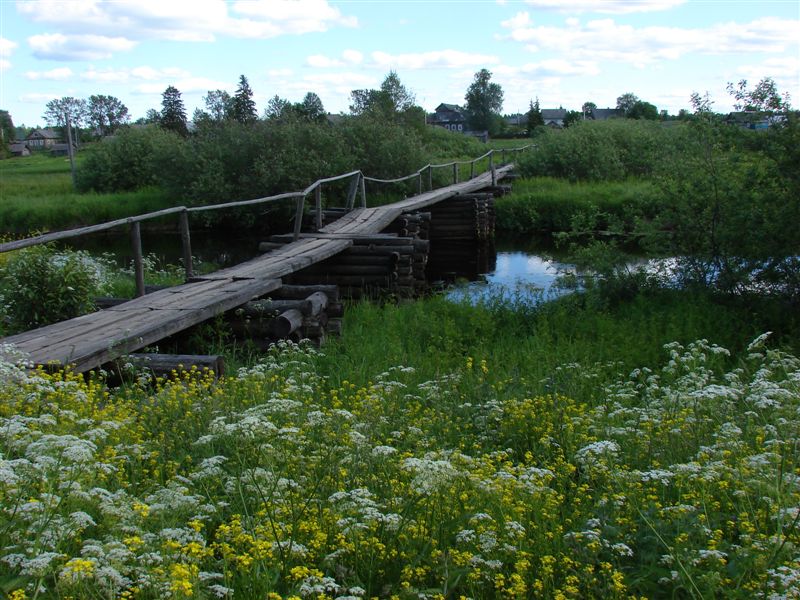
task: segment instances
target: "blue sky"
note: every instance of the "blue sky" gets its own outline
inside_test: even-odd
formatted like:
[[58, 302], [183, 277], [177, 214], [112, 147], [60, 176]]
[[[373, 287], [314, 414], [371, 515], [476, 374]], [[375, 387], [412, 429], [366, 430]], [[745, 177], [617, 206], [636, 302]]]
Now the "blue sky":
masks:
[[505, 90], [504, 113], [525, 112], [531, 99], [538, 97], [542, 107], [578, 109], [585, 100], [613, 108], [619, 95], [630, 92], [672, 113], [688, 106], [691, 92], [710, 93], [719, 112], [732, 108], [725, 84], [745, 78], [752, 83], [769, 76], [800, 106], [800, 0], [525, 0], [422, 1], [324, 0], [118, 0], [111, 2], [95, 0], [0, 0], [0, 107], [10, 111], [15, 124], [39, 125], [47, 100], [65, 96], [87, 98], [93, 94], [114, 95], [127, 105], [134, 120], [151, 108], [160, 109], [162, 91], [171, 84], [180, 89], [190, 117], [209, 89], [235, 90], [240, 74], [248, 77], [260, 113], [274, 94], [297, 102], [309, 91], [317, 92], [329, 112], [347, 112], [351, 89], [377, 87], [388, 72], [394, 69], [422, 106], [431, 111], [441, 102], [461, 104], [476, 71], [486, 67]]

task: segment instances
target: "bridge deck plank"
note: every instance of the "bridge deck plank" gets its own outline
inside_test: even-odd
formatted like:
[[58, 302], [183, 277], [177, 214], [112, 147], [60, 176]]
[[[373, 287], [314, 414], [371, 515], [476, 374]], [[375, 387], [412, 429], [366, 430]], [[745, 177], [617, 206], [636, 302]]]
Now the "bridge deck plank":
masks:
[[[142, 348], [278, 288], [281, 284], [280, 278], [337, 254], [351, 245], [358, 236], [377, 234], [404, 212], [422, 209], [460, 193], [466, 193], [485, 187], [491, 182], [491, 175], [485, 174], [474, 179], [419, 195], [391, 205], [353, 210], [322, 229], [319, 234], [307, 234], [283, 247], [235, 266], [196, 278], [191, 282], [140, 297], [111, 308], [5, 338], [0, 341], [12, 344], [25, 353], [37, 364], [73, 364], [76, 370], [83, 371], [98, 367], [110, 360]], [[510, 167], [497, 170], [501, 177]]]

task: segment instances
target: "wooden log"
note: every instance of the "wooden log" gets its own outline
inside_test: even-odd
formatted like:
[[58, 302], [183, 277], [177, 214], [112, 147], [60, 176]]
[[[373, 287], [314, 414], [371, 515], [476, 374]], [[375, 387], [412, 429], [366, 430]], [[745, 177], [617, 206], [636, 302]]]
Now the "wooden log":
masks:
[[344, 304], [340, 302], [329, 302], [326, 312], [329, 318], [340, 318], [344, 316]]
[[215, 377], [219, 378], [224, 375], [224, 358], [219, 355], [183, 355], [140, 353], [135, 353], [118, 360], [117, 365], [122, 360], [132, 363], [137, 369], [147, 369], [157, 376], [170, 374], [173, 370], [178, 372], [191, 370], [193, 366], [200, 371], [207, 369], [213, 372]]
[[396, 274], [392, 273], [384, 275], [366, 275], [362, 276], [348, 275], [331, 275], [313, 274], [307, 275], [301, 272], [292, 275], [292, 281], [296, 283], [304, 284], [309, 284], [314, 281], [323, 281], [337, 284], [343, 286], [361, 286], [371, 284], [377, 284], [383, 286], [387, 285], [396, 278]]
[[336, 285], [310, 284], [312, 285], [285, 285], [273, 291], [270, 295], [275, 298], [284, 299], [305, 299], [315, 292], [321, 292], [325, 293], [331, 303], [339, 301], [339, 291]]
[[382, 266], [389, 268], [396, 263], [400, 256], [399, 252], [386, 252], [376, 253], [372, 252], [356, 253], [351, 254], [346, 252], [319, 264], [344, 265], [365, 265]]
[[296, 300], [264, 299], [249, 302], [244, 305], [235, 311], [237, 313], [241, 312], [243, 316], [251, 318], [271, 318], [287, 310], [292, 309], [300, 310], [301, 313], [305, 315], [311, 314], [311, 303], [306, 299]]
[[394, 267], [390, 268], [386, 266], [376, 265], [347, 265], [330, 264], [326, 265], [314, 265], [297, 272], [306, 275], [316, 274], [326, 276], [352, 275], [353, 276], [367, 276], [388, 275]]
[[282, 313], [273, 320], [273, 330], [276, 337], [283, 339], [287, 338], [302, 326], [303, 322], [303, 315], [299, 310], [291, 309]]
[[306, 300], [310, 305], [311, 310], [309, 314], [304, 313], [304, 317], [318, 317], [323, 314], [329, 303], [327, 294], [321, 292], [315, 292], [309, 296]]

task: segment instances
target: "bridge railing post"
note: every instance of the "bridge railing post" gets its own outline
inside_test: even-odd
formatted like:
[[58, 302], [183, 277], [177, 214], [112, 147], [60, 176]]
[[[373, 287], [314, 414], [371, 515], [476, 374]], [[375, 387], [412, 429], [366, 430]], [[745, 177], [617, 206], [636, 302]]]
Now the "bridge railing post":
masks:
[[366, 193], [365, 178], [363, 173], [359, 173], [358, 179], [359, 183], [360, 192], [361, 198], [361, 208], [367, 208], [367, 200]]
[[502, 150], [502, 163], [503, 165], [507, 164], [506, 155], [506, 150], [504, 147]]
[[474, 160], [470, 162], [470, 179], [474, 179], [475, 175], [475, 162]]
[[180, 214], [180, 227], [182, 247], [182, 251], [185, 271], [185, 277], [186, 281], [190, 280], [194, 275], [193, 270], [193, 262], [190, 232], [188, 210], [184, 209]]
[[302, 224], [302, 220], [305, 201], [305, 195], [298, 195], [296, 199], [296, 210], [293, 235], [293, 240], [296, 241], [298, 240], [301, 232]]
[[314, 190], [315, 205], [316, 217], [316, 227], [318, 230], [322, 228], [323, 224], [322, 203], [322, 194], [321, 185], [317, 185], [317, 186]]
[[457, 162], [453, 162], [453, 183], [456, 184], [458, 183], [459, 173], [459, 166]]
[[352, 210], [354, 207], [355, 199], [359, 190], [359, 185], [361, 176], [360, 172], [356, 172], [350, 179], [350, 185], [348, 190], [348, 194], [346, 202], [346, 206], [347, 210]]
[[433, 166], [429, 164], [428, 169], [428, 189], [429, 191], [433, 190], [433, 175], [432, 177], [433, 170]]
[[145, 295], [144, 266], [141, 237], [141, 227], [138, 221], [131, 222], [130, 231], [134, 261], [136, 289], [136, 296], [140, 297]]
[[490, 151], [489, 158], [489, 168], [491, 172], [491, 176], [492, 186], [497, 186], [497, 176], [495, 167], [494, 162], [494, 151]]
[[423, 192], [423, 188], [422, 171], [419, 171], [417, 175], [417, 192], [420, 196]]

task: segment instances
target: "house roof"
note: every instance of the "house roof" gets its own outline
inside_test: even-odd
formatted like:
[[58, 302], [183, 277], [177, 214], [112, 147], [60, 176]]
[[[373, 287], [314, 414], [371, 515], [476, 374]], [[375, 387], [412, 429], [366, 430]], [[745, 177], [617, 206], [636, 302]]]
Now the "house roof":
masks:
[[541, 109], [542, 117], [545, 121], [552, 120], [563, 120], [567, 113], [566, 109], [559, 108], [559, 109]]
[[14, 142], [16, 143], [12, 143], [9, 147], [9, 150], [13, 153], [18, 152], [22, 152], [26, 149], [28, 148], [26, 143], [24, 142]]
[[36, 138], [55, 139], [60, 139], [61, 136], [55, 131], [51, 129], [36, 129], [28, 135], [26, 139]]
[[458, 105], [445, 103], [441, 103], [435, 110], [438, 112], [441, 111], [445, 111], [462, 112], [462, 108]]

